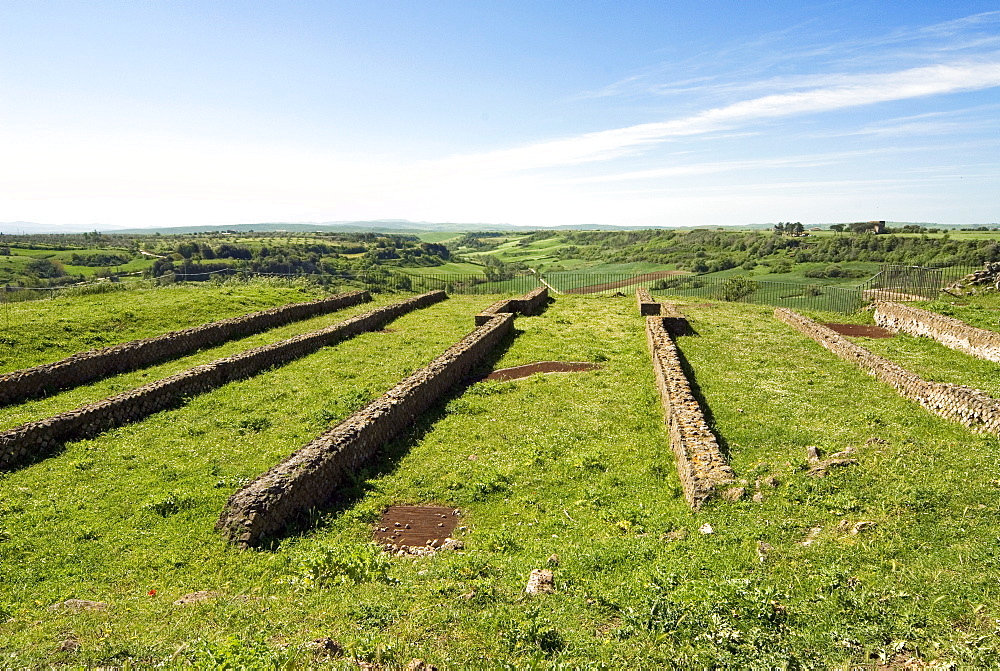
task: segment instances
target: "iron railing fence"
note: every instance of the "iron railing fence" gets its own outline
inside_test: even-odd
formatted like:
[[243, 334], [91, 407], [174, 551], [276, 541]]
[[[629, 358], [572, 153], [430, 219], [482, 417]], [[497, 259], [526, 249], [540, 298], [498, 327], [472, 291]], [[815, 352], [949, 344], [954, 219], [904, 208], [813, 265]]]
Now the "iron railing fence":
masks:
[[735, 279], [747, 276], [735, 276], [727, 278], [687, 276], [674, 278], [652, 286], [651, 291], [654, 296], [673, 296], [711, 300], [744, 302], [796, 309], [835, 312], [845, 314], [856, 312], [863, 308], [866, 302], [860, 290], [853, 286], [794, 283], [747, 279]]
[[953, 266], [934, 268], [886, 264], [872, 277], [857, 285], [796, 283], [759, 280], [744, 275], [751, 283], [727, 277], [681, 274], [676, 271], [661, 271], [642, 273], [607, 273], [563, 272], [543, 274], [527, 273], [492, 278], [482, 274], [437, 273], [419, 268], [385, 269], [368, 272], [345, 272], [321, 274], [291, 273], [253, 273], [232, 268], [198, 273], [175, 272], [152, 280], [115, 282], [106, 280], [90, 283], [52, 287], [0, 287], [0, 305], [49, 297], [110, 292], [159, 283], [239, 280], [257, 277], [313, 282], [326, 286], [364, 288], [377, 292], [422, 292], [439, 289], [456, 294], [521, 294], [544, 285], [555, 293], [578, 294], [598, 294], [631, 293], [636, 287], [645, 286], [655, 294], [748, 302], [847, 313], [856, 311], [873, 299], [935, 299], [947, 285], [979, 269], [974, 266]]
[[942, 289], [981, 268], [981, 266], [961, 265], [938, 267], [909, 266], [894, 264], [884, 264], [876, 275], [859, 285], [859, 289], [867, 300], [925, 300], [932, 300], [938, 297]]

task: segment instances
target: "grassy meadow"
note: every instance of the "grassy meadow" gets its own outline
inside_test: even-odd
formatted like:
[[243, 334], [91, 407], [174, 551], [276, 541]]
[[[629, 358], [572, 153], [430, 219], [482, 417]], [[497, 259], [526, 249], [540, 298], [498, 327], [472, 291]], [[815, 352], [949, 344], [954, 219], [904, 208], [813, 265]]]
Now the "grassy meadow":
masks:
[[[185, 406], [68, 446], [63, 452], [19, 471], [0, 474], [0, 657], [6, 666], [173, 666], [277, 668], [289, 665], [400, 668], [418, 657], [441, 668], [884, 667], [922, 661], [968, 667], [1000, 665], [997, 506], [1000, 441], [931, 415], [771, 316], [771, 307], [682, 301], [695, 333], [677, 341], [714, 429], [749, 494], [737, 503], [713, 502], [695, 514], [683, 501], [634, 297], [560, 296], [539, 316], [517, 318], [518, 333], [488, 365], [498, 368], [545, 360], [597, 362], [601, 370], [476, 384], [452, 393], [305, 526], [265, 550], [240, 551], [226, 545], [212, 529], [225, 500], [237, 488], [441, 352], [472, 328], [472, 315], [496, 296], [456, 296], [390, 323], [387, 333], [368, 333], [254, 377], [191, 399]], [[398, 503], [448, 505], [463, 511], [457, 536], [465, 547], [422, 558], [390, 557], [371, 545], [372, 526], [386, 506]], [[806, 473], [809, 444], [829, 454], [853, 446], [858, 463], [817, 478]], [[556, 593], [529, 597], [523, 590], [533, 568], [552, 569]], [[107, 609], [72, 613], [51, 607], [69, 598], [106, 601]], [[195, 305], [219, 300], [218, 291], [200, 287], [176, 293]], [[218, 598], [182, 607], [173, 601], [198, 589], [216, 592]], [[310, 641], [336, 640], [340, 650], [317, 651]], [[355, 308], [321, 318], [331, 324]]]

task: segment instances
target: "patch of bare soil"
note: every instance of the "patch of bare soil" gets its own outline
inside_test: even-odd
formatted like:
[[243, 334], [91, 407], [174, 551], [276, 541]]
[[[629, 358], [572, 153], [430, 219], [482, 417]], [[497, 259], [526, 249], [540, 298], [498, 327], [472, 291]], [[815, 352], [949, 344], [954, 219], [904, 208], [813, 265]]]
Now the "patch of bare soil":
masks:
[[408, 551], [426, 548], [438, 548], [444, 545], [446, 540], [450, 538], [458, 522], [459, 511], [451, 508], [436, 506], [414, 506], [398, 505], [389, 507], [375, 525], [374, 540], [392, 551]]
[[569, 362], [543, 361], [494, 371], [485, 376], [478, 377], [469, 382], [478, 382], [484, 380], [493, 380], [506, 381], [524, 378], [536, 373], [579, 372], [594, 370], [602, 368], [599, 364], [587, 362]]
[[657, 271], [635, 276], [631, 278], [614, 282], [587, 286], [570, 289], [562, 292], [568, 294], [581, 294], [598, 293], [609, 290], [633, 286], [644, 282], [673, 276], [686, 275], [691, 274], [686, 271], [678, 271]]
[[827, 323], [823, 325], [842, 335], [853, 337], [886, 338], [890, 338], [895, 336], [894, 332], [878, 326], [870, 325]]

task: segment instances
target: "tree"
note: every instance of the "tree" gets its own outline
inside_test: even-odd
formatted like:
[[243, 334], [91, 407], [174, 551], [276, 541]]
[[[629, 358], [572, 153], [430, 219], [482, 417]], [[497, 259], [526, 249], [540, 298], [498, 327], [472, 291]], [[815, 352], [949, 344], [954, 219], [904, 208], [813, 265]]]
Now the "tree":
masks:
[[845, 229], [845, 224], [834, 224], [829, 227], [829, 228], [838, 234], [843, 232]]

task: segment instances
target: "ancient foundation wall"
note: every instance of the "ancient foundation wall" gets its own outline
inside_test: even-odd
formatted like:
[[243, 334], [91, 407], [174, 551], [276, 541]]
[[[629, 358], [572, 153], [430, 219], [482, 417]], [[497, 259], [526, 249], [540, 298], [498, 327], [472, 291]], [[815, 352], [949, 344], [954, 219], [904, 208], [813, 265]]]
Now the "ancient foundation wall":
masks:
[[156, 412], [176, 405], [185, 397], [203, 393], [232, 381], [249, 377], [269, 368], [286, 363], [327, 346], [361, 333], [378, 329], [407, 312], [438, 302], [446, 298], [444, 291], [435, 291], [376, 309], [328, 327], [201, 365], [130, 391], [42, 420], [25, 424], [0, 434], [0, 470], [9, 470], [43, 457], [67, 441], [93, 437], [111, 428], [140, 420]]
[[499, 314], [473, 331], [426, 367], [405, 379], [384, 395], [300, 449], [290, 457], [230, 497], [216, 526], [228, 540], [241, 546], [255, 546], [264, 538], [281, 532], [289, 523], [309, 510], [328, 503], [344, 483], [348, 482], [381, 447], [411, 427], [417, 418], [453, 386], [465, 378], [474, 366], [498, 346], [513, 331], [514, 314]]
[[1000, 363], [1000, 332], [973, 327], [957, 319], [914, 307], [892, 302], [877, 302], [875, 305], [874, 318], [878, 325], [891, 330], [900, 331], [917, 336], [929, 337], [949, 347], [980, 358]]
[[652, 316], [659, 315], [661, 311], [660, 303], [655, 301], [651, 295], [648, 289], [644, 287], [636, 288], [636, 296], [639, 309], [641, 316]]
[[695, 510], [714, 494], [717, 488], [734, 482], [734, 473], [727, 463], [716, 438], [709, 428], [700, 405], [694, 396], [682, 366], [680, 356], [671, 334], [682, 329], [676, 322], [687, 323], [676, 310], [666, 305], [666, 316], [646, 316], [647, 341], [651, 353], [657, 386], [665, 412], [665, 420], [669, 428], [671, 446], [675, 456], [679, 475], [686, 500]]
[[539, 287], [518, 298], [506, 299], [495, 302], [480, 313], [474, 318], [477, 326], [485, 324], [499, 314], [515, 314], [530, 315], [537, 314], [545, 305], [548, 299], [548, 287]]
[[310, 302], [287, 305], [164, 334], [160, 336], [128, 342], [115, 346], [79, 353], [60, 361], [0, 375], [0, 405], [8, 405], [84, 384], [93, 380], [142, 368], [151, 364], [300, 320], [371, 300], [367, 291], [354, 291]]
[[815, 340], [842, 358], [852, 362], [878, 379], [892, 386], [902, 395], [917, 402], [931, 412], [963, 424], [975, 430], [1000, 435], [1000, 401], [977, 389], [961, 385], [931, 382], [856, 344], [825, 326], [785, 308], [777, 308], [774, 313], [775, 317]]

